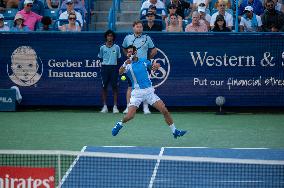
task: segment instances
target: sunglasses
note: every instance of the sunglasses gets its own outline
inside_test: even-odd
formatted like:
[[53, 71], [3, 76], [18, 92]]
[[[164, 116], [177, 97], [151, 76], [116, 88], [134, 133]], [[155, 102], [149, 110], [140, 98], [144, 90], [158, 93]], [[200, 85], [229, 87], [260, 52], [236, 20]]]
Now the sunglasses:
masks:
[[69, 17], [69, 20], [76, 20], [76, 18], [74, 17]]
[[271, 4], [268, 4], [265, 6], [269, 7], [273, 7], [275, 5]]
[[33, 7], [33, 5], [31, 4], [27, 4], [27, 7]]
[[227, 5], [221, 5], [223, 4], [219, 5], [221, 7], [225, 7]]

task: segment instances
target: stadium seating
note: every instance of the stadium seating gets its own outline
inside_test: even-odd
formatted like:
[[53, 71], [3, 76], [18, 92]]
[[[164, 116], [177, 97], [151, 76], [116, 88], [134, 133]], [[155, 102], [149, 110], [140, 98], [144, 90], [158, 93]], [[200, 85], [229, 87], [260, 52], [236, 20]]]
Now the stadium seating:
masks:
[[3, 15], [6, 20], [13, 20], [18, 11], [18, 9], [10, 9], [6, 10], [3, 14]]
[[58, 17], [58, 10], [57, 9], [53, 10], [49, 9], [45, 9], [44, 12], [44, 16], [49, 16], [52, 20], [56, 20]]

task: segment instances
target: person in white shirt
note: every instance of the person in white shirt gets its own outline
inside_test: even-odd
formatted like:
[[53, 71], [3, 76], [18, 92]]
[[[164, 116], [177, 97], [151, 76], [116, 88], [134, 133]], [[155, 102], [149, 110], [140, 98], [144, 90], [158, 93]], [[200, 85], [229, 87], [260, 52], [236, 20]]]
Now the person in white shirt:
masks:
[[68, 9], [64, 12], [60, 14], [59, 19], [65, 19], [67, 20], [69, 15], [71, 12], [75, 12], [77, 21], [79, 21], [81, 25], [80, 24], [81, 29], [83, 26], [83, 22], [82, 15], [78, 12], [74, 10], [74, 5], [73, 0], [67, 0], [66, 2], [67, 8]]
[[226, 23], [226, 27], [230, 29], [231, 30], [232, 30], [233, 24], [233, 16], [229, 13], [225, 11], [226, 9], [226, 3], [222, 0], [220, 2], [219, 0], [218, 7], [218, 12], [214, 13], [211, 18], [210, 25], [211, 29], [215, 28], [214, 27], [214, 24], [216, 20], [217, 15], [219, 15], [219, 14], [223, 16], [224, 16]]
[[280, 4], [279, 0], [273, 0], [273, 2], [274, 2], [276, 6], [275, 5], [275, 10], [279, 11], [280, 13], [281, 11], [284, 12], [284, 7], [283, 2], [281, 3]]
[[262, 24], [261, 17], [253, 13], [253, 7], [249, 6], [245, 7], [245, 14], [241, 17], [240, 26], [240, 32], [257, 32], [261, 31], [261, 28]]
[[145, 1], [142, 5], [141, 9], [142, 13], [142, 17], [144, 14], [145, 16], [147, 12], [148, 11], [144, 9], [147, 9], [151, 6], [149, 5], [153, 5], [158, 9], [163, 9], [161, 15], [164, 17], [166, 17], [165, 7], [164, 3], [160, 0], [149, 0]]
[[0, 31], [9, 31], [10, 30], [9, 27], [4, 24], [4, 18], [3, 14], [0, 14]]

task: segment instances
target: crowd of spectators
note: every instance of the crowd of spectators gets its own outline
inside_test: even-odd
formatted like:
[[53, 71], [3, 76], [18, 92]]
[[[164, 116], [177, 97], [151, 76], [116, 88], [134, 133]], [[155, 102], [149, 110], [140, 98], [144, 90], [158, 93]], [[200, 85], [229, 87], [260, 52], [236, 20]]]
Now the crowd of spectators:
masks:
[[236, 0], [195, 0], [191, 3], [187, 0], [147, 0], [142, 4], [141, 11], [141, 16], [140, 20], [144, 23], [144, 31], [184, 32], [207, 32], [211, 31], [216, 32], [231, 32], [237, 30], [241, 32], [284, 32], [284, 6], [282, 0], [239, 0], [238, 6], [236, 6]]
[[[282, 0], [238, 0], [239, 3], [236, 7], [236, 0], [145, 0], [142, 4], [140, 18], [143, 24], [144, 31], [187, 32], [198, 32], [221, 31], [231, 32], [237, 30], [241, 32], [284, 32], [284, 6]], [[85, 5], [85, 0], [0, 0], [0, 31], [48, 31], [53, 30], [77, 32], [82, 30], [86, 24], [85, 20], [87, 12]], [[3, 13], [7, 10], [16, 8], [19, 10], [12, 19], [8, 23]], [[56, 19], [50, 17], [44, 14], [46, 9], [57, 11]], [[76, 21], [70, 20], [70, 14], [75, 14]], [[75, 29], [72, 27], [75, 23]]]
[[[32, 31], [49, 31], [56, 30], [68, 32], [79, 32], [84, 26], [84, 18], [87, 13], [87, 11], [84, 5], [84, 0], [48, 0], [44, 3], [40, 0], [0, 0], [0, 31], [12, 31], [16, 32], [25, 31], [25, 32]], [[4, 12], [12, 9], [14, 10], [18, 9], [13, 19], [5, 19]], [[49, 15], [45, 15], [45, 9], [52, 11], [56, 11], [57, 15], [55, 19], [52, 19]], [[10, 21], [10, 24], [7, 24], [7, 21]]]

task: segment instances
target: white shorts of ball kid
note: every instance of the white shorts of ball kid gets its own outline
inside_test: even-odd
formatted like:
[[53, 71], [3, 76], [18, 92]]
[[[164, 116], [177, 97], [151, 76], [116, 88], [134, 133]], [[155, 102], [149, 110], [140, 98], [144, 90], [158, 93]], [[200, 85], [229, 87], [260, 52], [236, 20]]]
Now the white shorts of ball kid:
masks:
[[145, 101], [146, 102], [151, 105], [152, 105], [159, 100], [161, 99], [154, 93], [155, 89], [152, 87], [148, 87], [150, 88], [142, 89], [136, 89], [132, 90], [131, 95], [129, 106], [135, 106], [139, 108], [140, 104]]

